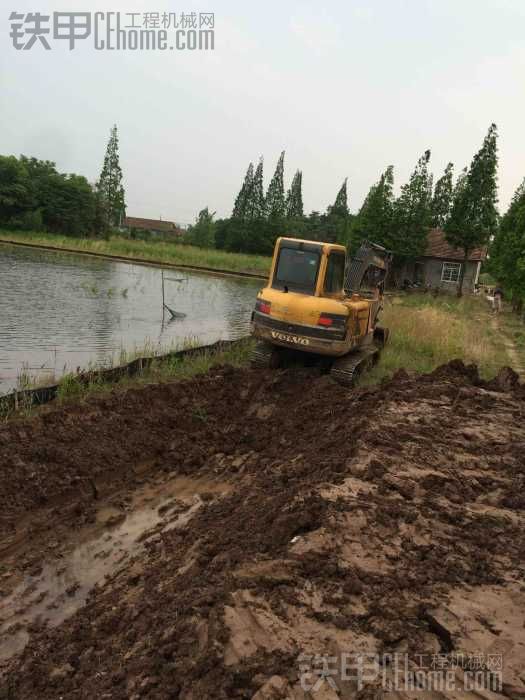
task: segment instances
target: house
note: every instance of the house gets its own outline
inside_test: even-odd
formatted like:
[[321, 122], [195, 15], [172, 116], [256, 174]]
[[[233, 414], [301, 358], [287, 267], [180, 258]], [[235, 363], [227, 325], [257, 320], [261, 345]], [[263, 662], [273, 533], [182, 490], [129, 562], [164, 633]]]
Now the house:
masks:
[[[429, 230], [425, 252], [418, 258], [405, 266], [402, 273], [401, 284], [406, 281], [435, 289], [446, 291], [456, 292], [464, 259], [464, 251], [453, 247], [446, 240], [444, 231], [438, 228]], [[472, 292], [479, 279], [481, 264], [487, 257], [487, 247], [471, 250], [466, 266], [463, 285], [464, 292]]]
[[157, 236], [167, 238], [167, 237], [180, 238], [183, 236], [183, 231], [175, 222], [160, 219], [158, 220], [135, 217], [124, 217], [122, 224], [122, 228], [126, 229], [131, 233], [142, 233], [146, 232]]

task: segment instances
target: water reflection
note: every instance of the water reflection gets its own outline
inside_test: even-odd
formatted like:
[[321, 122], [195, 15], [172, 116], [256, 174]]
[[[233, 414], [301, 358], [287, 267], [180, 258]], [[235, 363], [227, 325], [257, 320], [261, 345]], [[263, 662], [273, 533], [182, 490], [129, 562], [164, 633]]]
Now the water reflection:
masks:
[[205, 343], [238, 337], [248, 332], [250, 313], [257, 290], [261, 285], [258, 281], [208, 275], [170, 269], [165, 271], [165, 296], [167, 305], [186, 316], [169, 323], [170, 315], [166, 311], [163, 319], [161, 269], [77, 255], [18, 248], [14, 246], [0, 245], [0, 394], [16, 386], [18, 376], [25, 368], [33, 375], [45, 376], [105, 362], [111, 357], [117, 359], [122, 349], [130, 351], [147, 345], [150, 349], [168, 346], [194, 337]]

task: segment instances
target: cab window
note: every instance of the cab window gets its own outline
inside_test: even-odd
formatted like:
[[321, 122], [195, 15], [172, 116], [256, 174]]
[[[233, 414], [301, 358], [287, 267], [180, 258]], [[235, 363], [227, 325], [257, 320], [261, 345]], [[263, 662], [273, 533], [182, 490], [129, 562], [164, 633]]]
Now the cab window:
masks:
[[339, 293], [343, 291], [345, 265], [345, 255], [341, 253], [332, 252], [328, 258], [325, 280], [324, 289], [325, 293], [332, 294]]
[[295, 291], [314, 295], [320, 258], [319, 252], [310, 250], [305, 250], [285, 247], [281, 247], [275, 272], [273, 283], [274, 288], [282, 289], [287, 288], [291, 291]]

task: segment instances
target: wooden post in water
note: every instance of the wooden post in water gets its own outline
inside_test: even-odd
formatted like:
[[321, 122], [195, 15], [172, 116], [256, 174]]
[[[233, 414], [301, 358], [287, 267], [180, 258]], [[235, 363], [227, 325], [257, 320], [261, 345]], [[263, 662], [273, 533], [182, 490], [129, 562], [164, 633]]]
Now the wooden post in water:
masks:
[[[165, 281], [164, 272], [162, 268], [161, 272], [162, 286], [162, 306], [163, 310], [162, 329], [164, 325], [164, 311], [168, 310], [171, 316], [171, 320], [178, 318], [184, 318], [185, 314], [177, 312], [172, 309], [166, 305], [165, 300]], [[168, 278], [168, 280], [179, 282], [184, 281], [184, 278]]]

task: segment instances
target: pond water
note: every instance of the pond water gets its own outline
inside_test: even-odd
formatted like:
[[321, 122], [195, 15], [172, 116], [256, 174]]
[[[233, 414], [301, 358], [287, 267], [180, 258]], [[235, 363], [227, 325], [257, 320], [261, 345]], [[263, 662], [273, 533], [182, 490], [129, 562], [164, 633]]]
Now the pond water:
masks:
[[235, 339], [248, 333], [251, 309], [263, 281], [191, 272], [169, 268], [164, 269], [166, 305], [185, 317], [174, 320], [162, 306], [162, 272], [160, 268], [65, 253], [45, 251], [0, 244], [0, 394], [10, 391], [28, 376], [44, 382], [76, 369], [120, 362], [122, 352], [130, 353], [150, 354], [194, 341], [205, 344], [221, 339]]

